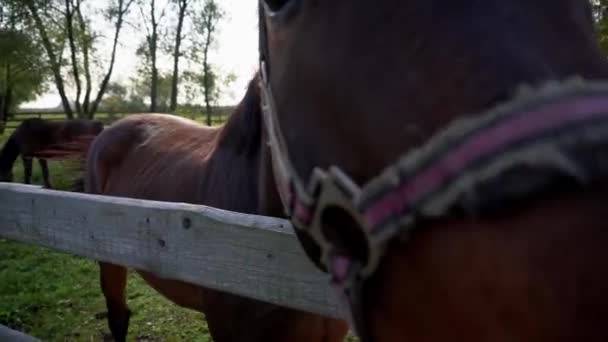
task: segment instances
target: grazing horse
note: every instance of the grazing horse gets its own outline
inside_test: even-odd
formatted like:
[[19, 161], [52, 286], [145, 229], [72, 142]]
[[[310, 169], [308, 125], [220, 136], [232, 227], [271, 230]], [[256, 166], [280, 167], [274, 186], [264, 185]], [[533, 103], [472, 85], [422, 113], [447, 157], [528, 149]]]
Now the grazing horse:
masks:
[[[264, 119], [274, 173], [263, 174], [260, 183], [278, 189], [282, 204], [311, 260], [331, 274], [331, 281], [349, 308], [350, 320], [362, 341], [607, 341], [608, 293], [608, 85], [608, 63], [597, 45], [590, 2], [583, 0], [493, 0], [479, 1], [429, 0], [333, 0], [260, 0], [260, 59]], [[276, 195], [261, 199], [262, 206], [277, 207]]]
[[76, 140], [90, 140], [104, 129], [103, 122], [91, 120], [50, 121], [38, 118], [33, 118], [25, 120], [16, 128], [0, 151], [0, 181], [13, 182], [12, 168], [17, 159], [21, 154], [24, 170], [24, 183], [30, 184], [32, 173], [32, 158], [37, 158], [42, 171], [44, 186], [51, 189], [47, 159], [61, 159], [66, 156], [53, 148], [57, 146], [68, 147], [70, 143], [75, 143], [75, 146], [80, 146], [82, 142]]
[[[263, 152], [261, 116], [258, 83], [257, 78], [249, 85], [246, 95], [225, 124], [220, 127], [208, 127], [180, 117], [160, 114], [138, 114], [118, 121], [101, 133], [88, 150], [84, 183], [86, 192], [96, 194], [173, 202], [201, 204], [244, 213], [259, 213], [258, 175], [261, 171], [259, 167]], [[299, 341], [338, 342], [344, 339], [349, 329], [346, 321], [327, 318], [189, 284], [180, 281], [160, 278], [151, 273], [137, 271], [146, 282], [164, 296], [180, 306], [204, 312], [214, 341]], [[125, 341], [129, 323], [130, 311], [127, 306], [125, 292], [128, 268], [100, 261], [100, 279], [107, 306], [109, 327], [115, 341]]]

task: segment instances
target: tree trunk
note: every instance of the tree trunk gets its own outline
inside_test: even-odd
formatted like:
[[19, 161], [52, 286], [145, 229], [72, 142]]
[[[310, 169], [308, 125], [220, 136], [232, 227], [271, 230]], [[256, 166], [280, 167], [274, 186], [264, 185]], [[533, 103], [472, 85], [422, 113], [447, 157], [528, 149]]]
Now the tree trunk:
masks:
[[210, 98], [210, 83], [209, 66], [207, 60], [207, 56], [208, 54], [207, 49], [205, 49], [203, 67], [204, 71], [204, 93], [206, 113], [206, 122], [208, 126], [212, 125], [211, 111]]
[[154, 46], [151, 50], [151, 59], [152, 67], [150, 95], [150, 112], [157, 112], [158, 106], [157, 102], [158, 90], [158, 71], [157, 67], [156, 44], [156, 35], [154, 35], [153, 41], [152, 45]]
[[4, 98], [2, 102], [2, 107], [0, 108], [2, 120], [0, 123], [1, 128], [1, 132], [0, 133], [3, 133], [9, 116], [12, 103], [13, 91], [12, 87], [9, 85], [6, 89], [6, 94], [5, 92]]
[[68, 119], [72, 119], [74, 118], [71, 106], [66, 94], [64, 82], [61, 73], [61, 67], [55, 53], [44, 24], [39, 14], [35, 4], [31, 1], [27, 1], [26, 5], [32, 16], [36, 29], [37, 29], [49, 59], [50, 67], [54, 76], [55, 84], [60, 96], [64, 110]]
[[3, 134], [5, 130], [7, 119], [8, 121], [8, 112], [4, 110], [5, 106], [6, 98], [6, 96], [1, 93], [0, 94], [0, 134]]
[[211, 82], [210, 67], [208, 61], [208, 56], [209, 50], [211, 43], [211, 31], [208, 27], [207, 31], [207, 35], [204, 44], [203, 60], [204, 84], [204, 94], [206, 111], [207, 125], [210, 126], [212, 125], [210, 98], [211, 96]]
[[72, 8], [72, 0], [65, 0], [65, 24], [67, 32], [67, 36], [70, 50], [70, 54], [72, 66], [72, 72], [76, 88], [75, 108], [76, 108], [77, 115], [79, 118], [83, 118], [83, 112], [80, 103], [82, 92], [82, 87], [77, 57], [77, 49], [75, 39], [73, 23], [74, 13], [74, 8]]
[[155, 0], [152, 0], [151, 3], [150, 10], [152, 30], [150, 37], [149, 36], [148, 41], [150, 52], [151, 64], [151, 76], [150, 99], [150, 112], [156, 112], [158, 108], [157, 102], [158, 98], [158, 79], [157, 58], [158, 28], [158, 24], [155, 11]]
[[121, 29], [123, 24], [124, 18], [129, 8], [134, 0], [129, 0], [125, 5], [123, 0], [119, 0], [118, 17], [116, 21], [116, 29], [114, 34], [113, 45], [111, 55], [110, 64], [107, 72], [102, 81], [96, 97], [94, 101], [91, 106], [89, 113], [89, 118], [92, 119], [97, 111], [100, 103], [104, 95], [112, 75], [114, 66], [115, 64], [117, 47]]
[[5, 65], [5, 78], [3, 84], [4, 88], [0, 93], [0, 134], [3, 134], [6, 126], [6, 122], [8, 121], [8, 106], [7, 106], [10, 89], [10, 71], [11, 73], [10, 63], [7, 62]]
[[188, 1], [186, 0], [179, 0], [179, 14], [177, 28], [175, 45], [174, 52], [174, 62], [172, 82], [171, 92], [170, 107], [170, 111], [174, 114], [177, 108], [178, 89], [179, 69], [180, 51], [182, 39], [183, 22], [185, 18]]
[[92, 81], [90, 69], [90, 41], [88, 41], [87, 29], [81, 9], [81, 0], [77, 0], [77, 6], [75, 11], [78, 21], [79, 26], [81, 33], [81, 40], [80, 42], [82, 50], [83, 60], [83, 67], [85, 75], [85, 93], [82, 104], [83, 117], [86, 118], [91, 119], [94, 117], [90, 111], [90, 100], [92, 89]]

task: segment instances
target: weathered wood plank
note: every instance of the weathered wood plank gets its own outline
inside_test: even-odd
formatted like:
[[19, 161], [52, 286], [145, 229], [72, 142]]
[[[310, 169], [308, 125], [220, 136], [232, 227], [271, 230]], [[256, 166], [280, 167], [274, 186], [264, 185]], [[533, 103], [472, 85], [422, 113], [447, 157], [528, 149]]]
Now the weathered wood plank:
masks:
[[41, 341], [33, 337], [11, 329], [5, 326], [0, 325], [0, 341], [13, 342], [39, 342]]
[[280, 305], [333, 317], [343, 317], [333, 293], [328, 285], [327, 276], [316, 269], [305, 256], [291, 229], [289, 222], [281, 219], [236, 213], [203, 206], [149, 201], [46, 190], [39, 187], [18, 184], [0, 183], [0, 237], [46, 247], [97, 260], [115, 263], [154, 273], [162, 277], [180, 280]]

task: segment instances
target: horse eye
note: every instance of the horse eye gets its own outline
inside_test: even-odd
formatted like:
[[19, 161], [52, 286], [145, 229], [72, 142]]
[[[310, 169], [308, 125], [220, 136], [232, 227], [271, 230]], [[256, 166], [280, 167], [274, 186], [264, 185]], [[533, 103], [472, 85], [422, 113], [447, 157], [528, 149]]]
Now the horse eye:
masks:
[[264, 0], [265, 6], [270, 16], [280, 15], [284, 13], [293, 9], [298, 0]]
[[265, 0], [265, 2], [267, 6], [268, 9], [273, 12], [278, 12], [291, 0]]

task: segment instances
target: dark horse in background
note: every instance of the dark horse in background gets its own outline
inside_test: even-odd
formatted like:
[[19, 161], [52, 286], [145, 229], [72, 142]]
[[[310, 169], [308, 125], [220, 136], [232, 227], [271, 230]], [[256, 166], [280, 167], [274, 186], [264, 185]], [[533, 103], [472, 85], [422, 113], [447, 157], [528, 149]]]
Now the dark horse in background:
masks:
[[[170, 115], [156, 114], [138, 114], [118, 121], [101, 133], [89, 148], [84, 145], [82, 152], [88, 151], [85, 179], [86, 193], [174, 202], [201, 204], [243, 213], [266, 214], [260, 206], [261, 195], [258, 190], [258, 179], [265, 169], [261, 168], [264, 152], [263, 144], [258, 83], [256, 78], [250, 85], [245, 96], [225, 124], [220, 127], [207, 127], [190, 120]], [[150, 272], [137, 271], [149, 285], [178, 305], [204, 313], [213, 339], [218, 342], [254, 341], [331, 342], [343, 341], [348, 331], [346, 321], [327, 318], [193, 285], [180, 281], [160, 278]], [[126, 341], [130, 314], [126, 301], [127, 267], [100, 262], [100, 279], [107, 306], [109, 326], [115, 341]]]
[[[260, 44], [264, 83], [264, 106], [276, 180], [287, 210], [310, 257], [332, 274], [332, 281], [350, 308], [351, 321], [363, 341], [608, 341], [608, 162], [608, 86], [608, 63], [598, 46], [590, 3], [585, 0], [410, 0], [406, 1], [384, 0], [261, 0]], [[275, 195], [259, 200], [262, 207], [281, 207]], [[268, 189], [275, 188], [271, 174], [261, 174]]]
[[33, 118], [25, 120], [16, 128], [0, 151], [0, 181], [7, 182], [13, 182], [13, 166], [18, 157], [22, 158], [24, 170], [24, 183], [30, 184], [32, 173], [32, 158], [37, 158], [42, 171], [44, 186], [51, 189], [47, 159], [61, 159], [68, 156], [53, 149], [57, 147], [66, 149], [72, 142], [75, 146], [79, 146], [85, 141], [90, 141], [104, 129], [102, 121], [88, 120], [51, 121], [38, 118]]

